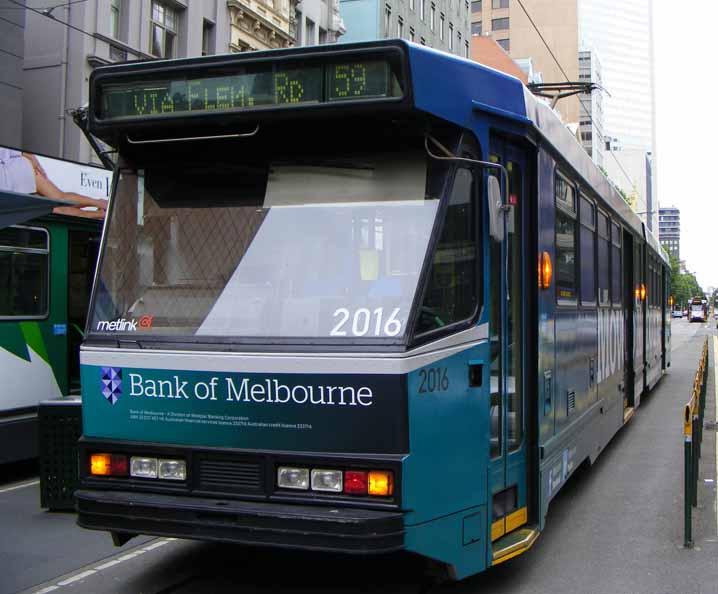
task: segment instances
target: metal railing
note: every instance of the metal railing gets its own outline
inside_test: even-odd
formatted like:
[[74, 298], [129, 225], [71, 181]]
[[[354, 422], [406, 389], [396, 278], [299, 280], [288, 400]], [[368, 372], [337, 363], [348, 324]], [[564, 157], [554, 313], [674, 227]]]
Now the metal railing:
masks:
[[684, 546], [689, 547], [693, 546], [692, 535], [692, 508], [697, 506], [697, 491], [699, 462], [701, 454], [701, 447], [703, 432], [703, 425], [706, 396], [706, 388], [708, 368], [708, 338], [706, 338], [702, 351], [699, 365], [695, 378], [691, 397], [684, 407], [683, 421], [684, 439]]

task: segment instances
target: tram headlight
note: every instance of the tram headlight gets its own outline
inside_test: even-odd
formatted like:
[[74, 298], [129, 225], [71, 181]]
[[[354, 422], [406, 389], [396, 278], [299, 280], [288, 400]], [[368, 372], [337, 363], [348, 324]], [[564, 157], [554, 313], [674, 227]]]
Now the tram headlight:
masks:
[[182, 481], [186, 479], [186, 462], [183, 460], [160, 459], [158, 462], [158, 478], [168, 480], [178, 480]]
[[312, 469], [311, 474], [311, 488], [313, 491], [336, 492], [343, 492], [343, 474], [341, 470]]
[[130, 461], [130, 474], [132, 477], [143, 478], [158, 478], [158, 460], [155, 458], [135, 457], [133, 456]]
[[293, 489], [298, 490], [308, 490], [310, 482], [309, 472], [309, 468], [283, 467], [279, 467], [277, 473], [277, 484], [279, 488]]

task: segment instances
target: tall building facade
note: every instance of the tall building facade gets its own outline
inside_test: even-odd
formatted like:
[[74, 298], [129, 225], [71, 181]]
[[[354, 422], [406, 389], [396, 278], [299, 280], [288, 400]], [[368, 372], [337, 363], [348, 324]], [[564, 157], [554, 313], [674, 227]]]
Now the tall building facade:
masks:
[[22, 113], [23, 89], [22, 70], [24, 50], [25, 12], [6, 0], [0, 0], [0, 106], [2, 110], [2, 125], [0, 125], [0, 145], [14, 147], [21, 147], [22, 141]]
[[[582, 144], [597, 166], [604, 167], [604, 160], [605, 144], [603, 140], [603, 100], [602, 93], [599, 89], [590, 93], [582, 93], [579, 105], [579, 113], [580, 135]], [[601, 65], [596, 51], [590, 50], [580, 50], [579, 55], [579, 82], [590, 82], [602, 86], [602, 76]]]
[[680, 210], [675, 207], [659, 208], [659, 241], [669, 254], [680, 260]]
[[361, 41], [385, 38], [402, 38], [431, 47], [468, 58], [470, 54], [470, 0], [340, 0], [341, 15], [346, 27], [346, 32], [341, 41]]
[[297, 4], [296, 13], [296, 44], [305, 46], [337, 42], [346, 32], [346, 28], [340, 14], [339, 0], [302, 0]]
[[[61, 4], [50, 12], [51, 18], [30, 11], [26, 11], [25, 52], [23, 76], [24, 96], [23, 147], [31, 151], [83, 162], [94, 160], [95, 155], [68, 113], [88, 103], [88, 80], [93, 69], [98, 66], [128, 60], [188, 57], [248, 50], [288, 47], [294, 43], [293, 35], [295, 0], [88, 0]], [[45, 0], [28, 0], [28, 7], [47, 7]]]

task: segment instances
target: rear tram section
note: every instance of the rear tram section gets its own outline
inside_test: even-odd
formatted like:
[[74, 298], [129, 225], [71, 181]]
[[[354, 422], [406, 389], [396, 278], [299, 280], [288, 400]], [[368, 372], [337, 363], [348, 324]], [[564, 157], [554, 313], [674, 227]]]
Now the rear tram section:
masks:
[[670, 365], [667, 256], [552, 111], [527, 93], [520, 81], [474, 63], [401, 41], [382, 42], [99, 68], [91, 80], [90, 131], [119, 150], [118, 184], [110, 204], [86, 340], [82, 348], [83, 436], [80, 445], [81, 488], [77, 493], [80, 526], [110, 532], [118, 545], [139, 533], [360, 554], [405, 550], [444, 564], [458, 580], [528, 551], [550, 518], [549, 503], [579, 465], [595, 460]]

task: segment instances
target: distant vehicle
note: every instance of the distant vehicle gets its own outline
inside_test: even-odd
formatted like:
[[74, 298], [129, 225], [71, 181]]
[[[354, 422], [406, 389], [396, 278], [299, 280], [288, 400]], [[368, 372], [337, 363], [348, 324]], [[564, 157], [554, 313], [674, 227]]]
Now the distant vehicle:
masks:
[[706, 301], [698, 297], [694, 297], [690, 304], [690, 322], [705, 322], [707, 318], [707, 314]]
[[683, 316], [683, 312], [680, 310], [673, 310], [672, 313], [672, 318], [682, 318]]

